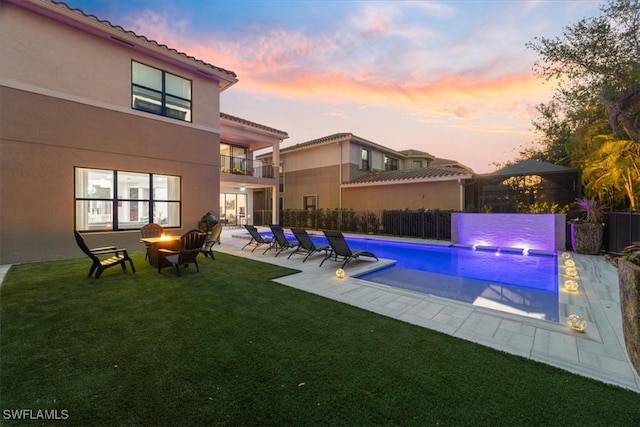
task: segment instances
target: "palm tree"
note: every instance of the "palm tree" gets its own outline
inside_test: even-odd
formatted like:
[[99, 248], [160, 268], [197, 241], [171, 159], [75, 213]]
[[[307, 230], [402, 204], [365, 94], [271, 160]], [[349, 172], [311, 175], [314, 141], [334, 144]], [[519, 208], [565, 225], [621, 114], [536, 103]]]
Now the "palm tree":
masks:
[[601, 201], [612, 197], [616, 205], [626, 206], [625, 198], [632, 210], [636, 210], [640, 201], [640, 146], [632, 140], [620, 140], [611, 135], [598, 135], [593, 138], [593, 144], [596, 148], [584, 160], [583, 176], [587, 192], [598, 196]]

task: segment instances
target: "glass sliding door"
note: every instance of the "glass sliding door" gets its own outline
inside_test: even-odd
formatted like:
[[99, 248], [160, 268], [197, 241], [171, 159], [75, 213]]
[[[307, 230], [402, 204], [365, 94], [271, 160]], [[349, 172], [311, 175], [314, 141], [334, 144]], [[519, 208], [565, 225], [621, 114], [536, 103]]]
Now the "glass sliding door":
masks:
[[220, 193], [220, 220], [225, 225], [242, 225], [246, 224], [248, 212], [247, 211], [247, 194], [241, 193]]

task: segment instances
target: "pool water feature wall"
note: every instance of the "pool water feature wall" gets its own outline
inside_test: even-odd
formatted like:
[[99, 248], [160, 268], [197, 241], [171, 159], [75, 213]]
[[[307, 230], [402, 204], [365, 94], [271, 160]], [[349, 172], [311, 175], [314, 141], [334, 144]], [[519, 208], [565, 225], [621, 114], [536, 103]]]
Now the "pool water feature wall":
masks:
[[493, 247], [503, 249], [513, 249], [541, 251], [555, 253], [564, 251], [566, 247], [566, 218], [564, 214], [529, 214], [521, 213], [507, 214], [453, 213], [451, 220], [451, 240], [453, 244], [464, 245], [472, 247]]

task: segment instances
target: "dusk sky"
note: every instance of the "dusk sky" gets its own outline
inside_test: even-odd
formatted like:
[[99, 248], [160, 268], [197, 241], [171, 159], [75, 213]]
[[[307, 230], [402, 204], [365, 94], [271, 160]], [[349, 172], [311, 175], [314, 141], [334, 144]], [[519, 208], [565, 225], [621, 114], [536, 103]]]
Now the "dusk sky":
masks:
[[223, 112], [288, 132], [283, 147], [345, 131], [396, 150], [418, 149], [438, 157], [456, 160], [483, 174], [498, 169], [493, 164], [514, 159], [521, 147], [534, 141], [531, 124], [537, 104], [549, 101], [555, 84], [539, 81], [531, 71], [537, 54], [524, 46], [536, 36], [559, 37], [564, 28], [586, 17], [598, 15], [603, 1], [578, 0], [432, 1], [288, 1], [246, 0], [224, 1], [202, 0], [65, 0], [66, 4], [209, 63], [236, 72], [239, 82], [221, 94], [221, 108]]

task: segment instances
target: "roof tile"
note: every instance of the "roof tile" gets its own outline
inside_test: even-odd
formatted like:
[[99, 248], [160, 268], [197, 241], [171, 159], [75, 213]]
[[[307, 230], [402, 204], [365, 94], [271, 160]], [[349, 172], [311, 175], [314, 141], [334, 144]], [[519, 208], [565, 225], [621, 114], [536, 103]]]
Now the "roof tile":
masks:
[[145, 42], [164, 49], [171, 53], [193, 61], [212, 69], [237, 79], [237, 76], [235, 72], [207, 63], [201, 60], [163, 44], [157, 42], [142, 35], [139, 35], [132, 31], [124, 29], [122, 26], [116, 25], [107, 20], [103, 20], [91, 14], [86, 13], [80, 9], [71, 7], [62, 1], [50, 0], [51, 4], [61, 7], [63, 7], [79, 16], [91, 19], [98, 23], [108, 26], [127, 35], [133, 36]]
[[408, 181], [421, 179], [440, 178], [465, 178], [470, 177], [472, 171], [466, 171], [454, 168], [436, 167], [426, 167], [428, 168], [388, 171], [378, 171], [367, 174], [350, 181], [345, 184], [357, 184], [378, 182], [399, 181]]

